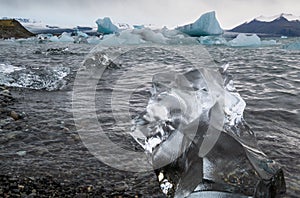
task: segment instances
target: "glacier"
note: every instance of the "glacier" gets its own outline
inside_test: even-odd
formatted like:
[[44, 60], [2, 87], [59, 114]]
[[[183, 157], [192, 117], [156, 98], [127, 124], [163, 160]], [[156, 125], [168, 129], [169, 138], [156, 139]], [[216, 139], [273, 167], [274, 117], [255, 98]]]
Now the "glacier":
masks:
[[146, 110], [134, 119], [131, 136], [141, 145], [154, 169], [162, 192], [168, 197], [233, 197], [262, 197], [269, 198], [278, 196], [286, 190], [285, 182], [282, 170], [276, 162], [270, 159], [260, 150], [253, 132], [247, 124], [243, 117], [243, 112], [246, 104], [234, 87], [233, 79], [227, 71], [227, 64], [218, 71], [206, 68], [191, 71], [181, 74], [170, 72], [153, 75], [151, 95]]
[[111, 19], [109, 17], [105, 17], [102, 19], [98, 19], [96, 22], [96, 23], [98, 27], [97, 31], [100, 33], [106, 34], [110, 34], [119, 32], [120, 31], [118, 27], [112, 23]]
[[182, 32], [191, 36], [201, 36], [216, 35], [220, 35], [224, 32], [216, 18], [215, 13], [215, 11], [214, 11], [203, 14], [197, 21], [194, 22], [194, 23], [186, 25], [176, 28], [178, 30]]

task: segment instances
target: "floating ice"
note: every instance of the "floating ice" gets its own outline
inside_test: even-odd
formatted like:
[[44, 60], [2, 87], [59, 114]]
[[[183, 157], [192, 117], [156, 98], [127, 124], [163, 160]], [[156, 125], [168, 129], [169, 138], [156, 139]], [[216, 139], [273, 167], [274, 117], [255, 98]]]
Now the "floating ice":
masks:
[[89, 36], [85, 33], [81, 31], [77, 30], [76, 33], [77, 36], [79, 37], [88, 38]]
[[212, 197], [216, 196], [225, 197], [277, 197], [281, 193], [285, 192], [285, 183], [282, 171], [274, 161], [267, 158], [265, 154], [259, 149], [254, 134], [243, 119], [243, 112], [246, 104], [234, 87], [231, 77], [227, 74], [225, 65], [219, 72], [207, 69], [194, 70], [182, 75], [175, 73], [156, 74], [153, 78], [153, 87], [152, 94], [145, 112], [133, 120], [135, 124], [132, 130], [132, 135], [139, 144], [143, 147], [149, 158], [150, 162], [155, 169], [162, 192], [168, 196], [181, 198], [189, 196], [194, 197]]
[[91, 36], [93, 37], [89, 37], [87, 40], [88, 43], [91, 44], [99, 44], [101, 40], [102, 39], [96, 36]]
[[117, 34], [111, 35], [105, 35], [103, 39], [99, 43], [104, 46], [109, 46], [130, 45], [136, 45], [149, 43], [162, 44], [196, 44], [198, 43], [196, 39], [195, 38], [191, 38], [184, 35], [178, 31], [174, 30], [168, 30], [164, 29], [160, 31], [154, 31], [148, 28], [145, 28], [141, 29], [125, 30]]
[[232, 40], [228, 42], [228, 45], [234, 47], [251, 47], [260, 46], [261, 44], [261, 39], [255, 34], [248, 36], [246, 34], [242, 33], [239, 33], [237, 37]]
[[33, 89], [45, 89], [49, 91], [60, 89], [67, 83], [64, 79], [69, 73], [70, 69], [69, 68], [59, 67], [52, 67], [50, 68], [46, 67], [37, 69], [23, 68], [17, 67], [10, 65], [4, 64], [0, 64], [0, 85], [3, 85], [11, 87], [21, 87]]
[[54, 42], [60, 42], [60, 40], [57, 36], [53, 36], [49, 38], [49, 41]]
[[300, 42], [293, 42], [295, 43], [290, 43], [283, 46], [284, 49], [291, 50], [300, 50]]
[[198, 39], [201, 44], [208, 45], [226, 45], [227, 43], [226, 39], [220, 36], [202, 36], [199, 38]]
[[198, 20], [191, 24], [186, 25], [181, 27], [175, 28], [178, 30], [191, 36], [201, 36], [214, 35], [218, 35], [223, 34], [223, 31], [218, 22], [215, 16], [215, 12], [213, 11], [214, 12], [209, 12], [202, 15]]
[[262, 40], [261, 43], [262, 46], [271, 46], [279, 44], [276, 42], [278, 41], [271, 39], [273, 40]]
[[110, 34], [119, 32], [119, 28], [115, 25], [114, 25], [109, 17], [106, 17], [102, 19], [98, 19], [96, 22], [97, 26], [98, 24], [98, 29], [97, 31], [104, 34]]
[[7, 64], [0, 63], [0, 73], [5, 74], [9, 74], [14, 72], [15, 71], [19, 71], [25, 69], [23, 68], [17, 67]]
[[72, 37], [70, 33], [64, 32], [59, 36], [59, 42], [74, 42], [74, 38]]

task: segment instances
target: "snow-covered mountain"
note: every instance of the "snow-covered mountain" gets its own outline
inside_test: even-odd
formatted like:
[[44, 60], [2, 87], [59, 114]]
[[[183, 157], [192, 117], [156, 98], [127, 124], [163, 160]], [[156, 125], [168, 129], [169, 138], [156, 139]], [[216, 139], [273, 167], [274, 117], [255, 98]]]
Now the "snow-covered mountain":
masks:
[[267, 17], [262, 15], [256, 18], [255, 19], [255, 20], [263, 22], [271, 22], [277, 19], [280, 19], [282, 17], [288, 20], [289, 21], [296, 21], [296, 20], [300, 21], [300, 16], [296, 16], [292, 14], [281, 13], [281, 14], [276, 15]]
[[285, 14], [283, 13], [278, 15], [267, 17], [262, 16], [255, 18], [251, 21], [250, 22], [246, 22], [230, 30], [232, 32], [249, 33], [264, 34], [272, 36], [300, 36], [300, 17], [290, 14]]

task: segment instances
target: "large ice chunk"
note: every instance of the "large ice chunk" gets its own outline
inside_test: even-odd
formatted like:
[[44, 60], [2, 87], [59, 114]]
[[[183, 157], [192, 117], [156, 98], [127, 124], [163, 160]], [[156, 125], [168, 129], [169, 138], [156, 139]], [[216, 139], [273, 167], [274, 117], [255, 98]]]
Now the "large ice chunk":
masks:
[[274, 161], [269, 159], [258, 147], [254, 134], [243, 119], [243, 112], [246, 104], [234, 87], [231, 77], [227, 74], [225, 65], [219, 72], [207, 69], [193, 70], [185, 74], [171, 73], [158, 74], [153, 77], [153, 87], [152, 94], [145, 112], [135, 118], [135, 124], [132, 130], [132, 135], [135, 139], [145, 150], [154, 169], [155, 169], [162, 192], [171, 197], [209, 197], [247, 197], [251, 196], [268, 198], [276, 197], [281, 193], [285, 192], [285, 182], [282, 171]]
[[98, 19], [96, 22], [96, 23], [98, 27], [97, 31], [100, 33], [106, 34], [110, 34], [119, 32], [119, 28], [115, 25], [114, 25], [109, 17], [105, 17], [102, 19]]
[[228, 45], [234, 47], [251, 47], [260, 46], [261, 44], [261, 39], [255, 34], [249, 36], [245, 35], [247, 34], [241, 33], [237, 35], [237, 37], [232, 40], [228, 42]]
[[197, 21], [193, 22], [195, 23], [189, 24], [181, 27], [175, 28], [178, 30], [191, 36], [201, 36], [214, 35], [218, 35], [223, 34], [223, 31], [219, 23], [216, 18], [215, 13], [214, 11], [203, 14]]

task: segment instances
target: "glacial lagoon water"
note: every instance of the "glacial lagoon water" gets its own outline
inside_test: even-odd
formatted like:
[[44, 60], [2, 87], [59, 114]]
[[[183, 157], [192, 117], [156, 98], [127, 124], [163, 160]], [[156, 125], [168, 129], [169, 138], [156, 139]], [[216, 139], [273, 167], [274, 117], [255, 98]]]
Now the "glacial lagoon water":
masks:
[[[92, 50], [96, 46], [85, 44], [61, 43], [22, 43], [7, 41], [1, 41], [0, 64], [0, 83], [10, 86], [15, 100], [9, 108], [17, 112], [24, 112], [24, 118], [17, 121], [6, 119], [1, 120], [1, 129], [0, 134], [1, 148], [0, 175], [17, 175], [23, 177], [46, 178], [50, 177], [68, 187], [77, 189], [81, 186], [93, 186], [94, 191], [104, 196], [123, 194], [130, 196], [139, 195], [145, 197], [163, 197], [154, 172], [141, 173], [137, 172], [125, 172], [109, 166], [98, 160], [86, 147], [81, 140], [74, 122], [72, 107], [72, 95], [74, 81], [77, 73]], [[256, 135], [260, 148], [271, 159], [277, 162], [284, 172], [287, 190], [286, 197], [297, 197], [300, 191], [300, 152], [298, 146], [300, 142], [299, 125], [300, 51], [283, 49], [281, 45], [253, 48], [232, 48], [224, 46], [207, 46], [206, 49], [216, 67], [229, 63], [228, 70], [233, 77], [235, 87], [247, 104], [244, 113], [244, 118]], [[161, 50], [142, 50], [132, 51], [121, 57], [122, 66], [106, 70], [97, 86], [95, 97], [96, 114], [103, 130], [109, 138], [123, 148], [133, 151], [143, 151], [129, 133], [130, 123], [124, 125], [116, 123], [111, 107], [111, 101], [113, 90], [119, 89], [118, 97], [126, 96], [126, 84], [117, 83], [123, 75], [129, 72], [133, 72], [132, 79], [143, 79], [143, 74], [150, 71], [154, 73], [158, 69], [164, 67], [166, 71], [178, 65], [177, 71], [188, 72], [191, 65], [184, 59], [178, 55]], [[131, 97], [129, 111], [132, 118], [144, 111], [149, 101], [151, 82], [146, 82], [136, 88]], [[195, 45], [186, 45], [179, 48], [187, 52], [197, 49]], [[203, 65], [203, 60], [198, 57], [193, 57], [198, 63]], [[292, 40], [286, 39], [279, 42], [292, 42]]]

